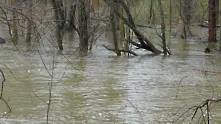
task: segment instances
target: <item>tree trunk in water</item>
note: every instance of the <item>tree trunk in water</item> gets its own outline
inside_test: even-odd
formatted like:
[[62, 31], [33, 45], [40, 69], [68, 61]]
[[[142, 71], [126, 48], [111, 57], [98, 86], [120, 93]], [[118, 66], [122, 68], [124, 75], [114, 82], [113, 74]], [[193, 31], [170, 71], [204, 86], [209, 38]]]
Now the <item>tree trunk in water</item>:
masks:
[[[125, 31], [124, 23], [121, 19], [120, 22], [120, 30], [122, 39], [123, 45], [124, 50], [127, 51], [128, 49], [128, 44], [125, 37], [126, 32]], [[122, 14], [124, 13], [122, 12], [121, 12]]]
[[153, 4], [154, 0], [151, 0], [150, 2], [150, 6], [149, 17], [148, 24], [152, 24], [153, 22], [153, 18], [154, 14], [153, 9]]
[[194, 7], [196, 4], [196, 0], [179, 0], [179, 7], [181, 7], [177, 9], [179, 9], [179, 12], [182, 22], [181, 26], [182, 25], [181, 29], [178, 30], [181, 32], [176, 32], [176, 34], [179, 33], [181, 37], [181, 38], [185, 39], [189, 36], [193, 36], [192, 35], [190, 28], [190, 23], [192, 16], [194, 12]]
[[[132, 44], [138, 47], [145, 49], [154, 53], [154, 54], [158, 54], [162, 53], [161, 51], [156, 48], [155, 47], [141, 32], [137, 30], [133, 19], [128, 6], [125, 4], [124, 0], [119, 0], [120, 2], [120, 4], [127, 16], [127, 19], [121, 14], [116, 10], [114, 9], [115, 14], [122, 20], [123, 20], [126, 25], [131, 29], [132, 29], [134, 33], [137, 37], [138, 41], [139, 39], [140, 44], [135, 43], [130, 41]], [[112, 4], [107, 0], [103, 0], [111, 7], [112, 7]]]
[[75, 2], [75, 0], [66, 0], [64, 1], [65, 5], [64, 3], [65, 7], [65, 13], [66, 13], [65, 17], [65, 21], [64, 28], [65, 30], [69, 30], [73, 29], [73, 24], [74, 20], [72, 19], [74, 19], [72, 15], [75, 13], [73, 12], [74, 10], [73, 2]]
[[169, 20], [170, 27], [169, 31], [171, 34], [172, 24], [172, 0], [170, 0], [170, 5], [169, 6], [170, 10], [169, 8], [170, 13]]
[[14, 7], [14, 0], [10, 0], [10, 3], [12, 7], [12, 21], [13, 19], [12, 26], [12, 40], [14, 44], [17, 44], [18, 40], [18, 31], [17, 22], [18, 24], [17, 20], [16, 9]]
[[215, 10], [216, 6], [216, 0], [209, 0], [209, 44], [208, 48], [210, 48], [210, 49], [214, 47], [214, 43], [216, 40], [216, 8]]
[[[220, 38], [219, 41], [220, 39], [219, 49], [221, 52], [221, 16], [219, 14], [219, 19], [220, 31]], [[221, 12], [221, 7], [219, 7], [219, 12]]]
[[88, 4], [89, 6], [88, 2], [90, 1], [86, 0], [79, 0], [77, 4], [78, 4], [78, 17], [79, 29], [78, 27], [79, 31], [79, 37], [80, 41], [79, 46], [80, 51], [87, 51], [88, 49], [89, 34], [88, 33], [88, 25], [89, 13], [87, 12], [88, 10]]
[[32, 21], [31, 23], [32, 19], [32, 1], [31, 0], [27, 0], [26, 3], [28, 11], [28, 16], [29, 20], [27, 20], [27, 28], [26, 37], [26, 41], [27, 45], [30, 45], [31, 38], [32, 26]]
[[56, 26], [56, 34], [57, 42], [59, 49], [59, 50], [63, 50], [62, 39], [61, 31], [60, 24], [59, 19], [60, 21], [59, 14], [59, 9], [58, 8], [60, 7], [57, 7], [56, 0], [51, 0], [52, 5], [54, 10], [55, 18], [56, 22], [55, 20]]
[[158, 0], [159, 7], [160, 11], [161, 23], [161, 30], [162, 34], [161, 39], [162, 39], [163, 49], [164, 55], [167, 55], [166, 41], [165, 32], [165, 27], [164, 16], [164, 12], [162, 6], [161, 0]]
[[192, 0], [185, 0], [185, 3], [183, 9], [183, 21], [184, 25], [183, 30], [184, 39], [187, 39], [187, 35], [191, 35], [190, 36], [192, 35], [190, 28], [190, 22], [191, 18], [192, 14], [191, 16], [192, 10], [191, 11], [192, 6], [192, 2], [193, 4]]
[[[220, 43], [219, 46], [220, 44], [219, 49], [221, 52], [221, 27], [220, 29]], [[221, 18], [220, 20], [220, 26], [221, 24]]]
[[218, 25], [219, 19], [219, 0], [216, 0], [216, 4], [215, 2], [216, 6], [216, 18], [217, 20], [216, 21]]
[[119, 51], [118, 45], [118, 41], [119, 39], [117, 37], [117, 31], [119, 28], [119, 23], [118, 25], [119, 21], [119, 18], [115, 15], [114, 10], [115, 8], [119, 13], [118, 9], [119, 11], [119, 2], [118, 1], [116, 2], [111, 2], [112, 5], [111, 10], [111, 25], [113, 37], [114, 46], [115, 50], [115, 52], [117, 55], [118, 56], [122, 55], [121, 54]]
[[60, 27], [63, 28], [64, 28], [65, 20], [64, 22], [65, 18], [65, 14], [64, 5], [62, 0], [57, 1], [55, 0], [56, 2], [56, 6], [58, 10], [59, 15], [58, 13], [58, 15], [60, 20], [59, 21]]

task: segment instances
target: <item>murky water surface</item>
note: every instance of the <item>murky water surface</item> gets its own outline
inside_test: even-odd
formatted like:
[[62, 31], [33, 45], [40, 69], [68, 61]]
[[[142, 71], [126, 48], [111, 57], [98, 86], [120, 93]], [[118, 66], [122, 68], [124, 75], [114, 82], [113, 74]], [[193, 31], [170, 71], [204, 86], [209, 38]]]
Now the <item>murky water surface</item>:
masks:
[[[172, 39], [171, 46], [173, 55], [168, 57], [158, 56], [153, 56], [142, 50], [136, 50], [141, 56], [128, 58], [127, 56], [118, 57], [113, 53], [106, 50], [101, 46], [108, 40], [102, 37], [97, 43], [93, 51], [84, 57], [79, 57], [71, 46], [67, 42], [63, 54], [57, 52], [53, 53], [53, 49], [45, 47], [33, 50], [33, 52], [19, 52], [11, 45], [6, 44], [0, 46], [0, 67], [5, 74], [6, 80], [4, 87], [3, 97], [8, 103], [13, 111], [9, 114], [4, 116], [7, 111], [5, 104], [0, 100], [0, 124], [33, 124], [46, 123], [47, 106], [49, 95], [49, 85], [52, 79], [45, 68], [45, 65], [52, 75], [52, 64], [54, 60], [53, 84], [50, 115], [49, 121], [54, 124], [80, 124], [84, 123], [93, 124], [110, 124], [133, 124], [146, 123], [144, 124], [157, 123], [188, 123], [191, 116], [188, 116], [194, 111], [186, 112], [189, 108], [199, 104], [206, 99], [214, 97], [220, 97], [221, 91], [221, 77], [219, 72], [212, 75], [208, 72], [202, 72], [199, 70], [216, 72], [221, 71], [221, 58], [220, 54], [204, 54], [203, 49], [205, 48], [203, 44], [196, 42], [188, 42]], [[212, 104], [211, 115], [212, 123], [217, 124], [221, 123], [221, 104]], [[196, 123], [200, 115], [198, 113]]]

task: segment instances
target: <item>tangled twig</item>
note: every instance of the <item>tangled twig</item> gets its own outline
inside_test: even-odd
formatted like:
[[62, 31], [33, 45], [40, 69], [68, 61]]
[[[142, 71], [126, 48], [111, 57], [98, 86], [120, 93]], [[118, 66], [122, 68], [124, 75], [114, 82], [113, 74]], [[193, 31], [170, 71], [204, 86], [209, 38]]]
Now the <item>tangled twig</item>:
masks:
[[11, 112], [12, 110], [8, 103], [3, 97], [4, 81], [5, 82], [6, 81], [5, 76], [2, 70], [0, 68], [0, 73], [2, 74], [3, 80], [1, 83], [2, 87], [1, 88], [0, 100], [2, 100], [5, 104], [7, 107], [9, 111], [5, 114], [3, 115], [5, 116]]
[[[191, 119], [191, 123], [192, 122], [196, 115], [196, 114], [198, 111], [200, 109], [203, 115], [203, 111], [202, 112], [203, 108], [204, 107], [206, 106], [207, 118], [207, 124], [211, 123], [210, 122], [209, 113], [210, 109], [209, 104], [210, 103], [214, 102], [212, 103], [217, 102], [221, 102], [221, 98], [216, 99], [215, 98], [211, 99], [208, 99], [203, 102], [198, 106], [195, 106], [195, 111]], [[206, 118], [203, 116], [203, 121], [206, 122]]]
[[0, 69], [0, 73], [2, 74], [3, 80], [1, 84], [2, 85], [1, 90], [0, 99], [2, 99], [4, 86], [5, 78], [3, 71]]

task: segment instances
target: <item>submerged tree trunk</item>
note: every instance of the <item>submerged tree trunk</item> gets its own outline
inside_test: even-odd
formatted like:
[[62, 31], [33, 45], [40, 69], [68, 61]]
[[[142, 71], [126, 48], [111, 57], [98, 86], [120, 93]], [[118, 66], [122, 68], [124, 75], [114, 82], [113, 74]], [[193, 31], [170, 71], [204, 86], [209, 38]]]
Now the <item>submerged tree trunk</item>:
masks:
[[172, 24], [172, 0], [170, 0], [169, 11], [170, 11], [169, 18], [169, 23], [170, 27], [169, 31], [171, 34]]
[[59, 9], [57, 8], [59, 8], [56, 3], [56, 0], [51, 0], [52, 5], [54, 10], [55, 18], [56, 22], [55, 20], [56, 25], [55, 29], [56, 27], [56, 34], [57, 42], [59, 49], [59, 50], [63, 50], [62, 39], [61, 31], [60, 24], [59, 19], [60, 21], [59, 14]]
[[219, 2], [220, 4], [219, 0], [216, 0], [216, 4], [215, 2], [216, 6], [216, 19], [217, 19], [216, 21], [218, 24], [219, 20], [219, 11], [220, 13], [219, 8]]
[[18, 25], [17, 27], [18, 20], [17, 22], [16, 8], [14, 6], [15, 2], [14, 4], [14, 0], [10, 0], [10, 3], [12, 7], [12, 22], [13, 20], [12, 25], [12, 39], [13, 43], [17, 44], [18, 40]]
[[165, 27], [164, 16], [164, 12], [162, 6], [161, 0], [158, 0], [159, 7], [160, 11], [161, 23], [161, 30], [162, 34], [161, 39], [162, 39], [163, 49], [164, 55], [167, 55], [166, 41], [165, 32]]
[[27, 27], [26, 38], [26, 42], [29, 46], [30, 44], [31, 39], [32, 27], [32, 21], [31, 23], [32, 19], [32, 1], [31, 0], [27, 0], [26, 2], [28, 11], [28, 16], [29, 20], [27, 20]]
[[216, 6], [216, 0], [209, 0], [209, 46], [207, 46], [211, 49], [213, 47], [214, 43], [216, 40], [216, 8], [215, 10]]
[[114, 46], [115, 52], [117, 55], [118, 56], [122, 55], [121, 54], [119, 51], [118, 42], [119, 39], [117, 37], [117, 31], [119, 28], [119, 18], [115, 15], [114, 10], [115, 8], [119, 13], [118, 9], [119, 11], [119, 1], [115, 2], [111, 2], [113, 9], [112, 7], [110, 13], [111, 11], [111, 18], [110, 22], [111, 20], [111, 25], [113, 37]]
[[179, 12], [182, 22], [181, 27], [177, 27], [182, 29], [178, 29], [178, 33], [177, 31], [176, 34], [180, 34], [181, 38], [185, 39], [189, 36], [192, 36], [192, 33], [190, 29], [190, 25], [191, 21], [190, 23], [194, 10], [194, 7], [196, 3], [196, 0], [179, 0]]
[[69, 30], [73, 29], [74, 22], [73, 24], [74, 20], [74, 17], [72, 17], [76, 15], [74, 15], [75, 13], [76, 2], [75, 4], [76, 0], [66, 0], [64, 1], [65, 5], [64, 3], [65, 6], [65, 10], [64, 10], [66, 14], [65, 15], [65, 19], [64, 28], [65, 30]]
[[88, 49], [89, 34], [88, 33], [88, 23], [89, 15], [88, 10], [89, 0], [79, 0], [77, 4], [78, 4], [78, 19], [79, 29], [78, 27], [79, 33], [79, 37], [80, 41], [79, 46], [80, 51], [87, 51]]
[[60, 28], [63, 28], [65, 24], [65, 20], [64, 22], [65, 18], [65, 13], [64, 6], [65, 6], [62, 0], [56, 0], [58, 1], [54, 0], [56, 1], [56, 6], [58, 10], [59, 15], [58, 13], [58, 15], [60, 20], [59, 19]]
[[148, 24], [152, 24], [153, 22], [154, 17], [154, 13], [153, 10], [154, 12], [153, 8], [153, 4], [154, 0], [151, 0], [150, 3], [149, 17]]
[[[220, 52], [221, 50], [221, 16], [219, 14], [219, 19], [220, 31], [220, 36], [219, 43], [220, 41], [219, 48]], [[221, 12], [221, 7], [219, 7], [219, 12]]]
[[[124, 28], [124, 23], [121, 19], [120, 22], [120, 29], [121, 35], [122, 39], [121, 37], [123, 43], [121, 44], [123, 44], [123, 48], [125, 51], [130, 50], [128, 48], [128, 44], [125, 37], [126, 35], [125, 26]], [[122, 12], [121, 11], [121, 13], [122, 13]]]
[[216, 0], [209, 0], [209, 8], [208, 6], [209, 10], [209, 39], [208, 37], [209, 42], [208, 47], [204, 50], [206, 51], [207, 49], [209, 53], [212, 48], [213, 50], [215, 46], [214, 45], [216, 44], [214, 44], [216, 41], [216, 20], [217, 22], [216, 15]]
[[182, 14], [182, 20], [184, 24], [183, 31], [183, 35], [185, 40], [187, 37], [187, 35], [192, 35], [190, 28], [190, 22], [192, 14], [191, 7], [192, 9], [192, 5], [193, 1], [192, 3], [193, 0], [184, 0], [184, 4], [182, 8], [183, 9]]
[[[219, 41], [220, 39], [219, 49], [221, 52], [221, 27], [220, 30], [220, 38]], [[220, 26], [221, 24], [221, 18], [220, 20]]]

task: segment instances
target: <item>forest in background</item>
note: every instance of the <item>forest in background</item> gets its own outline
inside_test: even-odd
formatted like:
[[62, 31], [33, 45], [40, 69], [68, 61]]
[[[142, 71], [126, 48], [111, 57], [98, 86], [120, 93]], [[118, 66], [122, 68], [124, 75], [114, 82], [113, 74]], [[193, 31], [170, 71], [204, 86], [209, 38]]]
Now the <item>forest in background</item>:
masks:
[[[74, 0], [61, 1], [51, 0], [35, 0], [31, 1], [21, 0], [6, 0], [1, 2], [1, 19], [2, 25], [8, 27], [9, 32], [5, 32], [10, 38], [5, 38], [10, 42], [17, 44], [18, 40], [24, 43], [24, 41], [28, 44], [34, 44], [42, 38], [49, 32], [51, 36], [57, 39], [57, 45], [61, 51], [63, 48], [62, 41], [64, 33], [70, 29], [75, 31], [79, 36], [79, 49], [91, 50], [94, 43], [103, 33], [105, 29], [112, 30], [113, 34], [113, 38], [114, 48], [108, 49], [114, 51], [119, 55], [120, 52], [127, 52], [136, 55], [133, 51], [127, 49], [129, 43], [139, 47], [143, 48], [156, 54], [160, 53], [161, 50], [155, 48], [152, 42], [140, 32], [136, 27], [157, 29], [156, 34], [163, 40], [161, 47], [170, 54], [169, 49], [166, 50], [166, 40], [168, 35], [162, 36], [170, 32], [170, 36], [177, 36], [185, 39], [190, 38], [196, 38], [200, 41], [208, 40], [206, 33], [202, 35], [200, 37], [197, 29], [200, 27], [208, 28], [209, 10], [209, 1], [205, 0], [139, 0], [135, 1], [131, 0], [123, 0], [115, 1], [114, 3], [103, 0], [88, 0], [83, 2], [82, 5]], [[132, 36], [130, 35], [135, 35], [140, 42], [140, 44], [136, 44], [136, 42], [127, 40]], [[219, 15], [219, 7], [216, 2], [216, 7], [214, 11]], [[216, 25], [219, 25], [219, 19], [217, 19]], [[114, 18], [112, 22], [115, 24], [111, 24], [111, 17]], [[115, 25], [117, 29], [110, 28]], [[129, 33], [131, 29], [134, 34]], [[116, 44], [124, 44], [120, 46]], [[212, 0], [217, 2], [219, 0]], [[219, 33], [219, 30], [215, 31]], [[217, 35], [218, 40], [219, 35]], [[214, 47], [209, 48], [213, 49]]]

